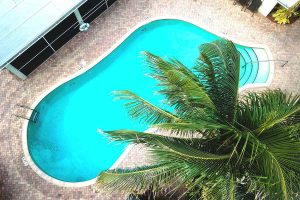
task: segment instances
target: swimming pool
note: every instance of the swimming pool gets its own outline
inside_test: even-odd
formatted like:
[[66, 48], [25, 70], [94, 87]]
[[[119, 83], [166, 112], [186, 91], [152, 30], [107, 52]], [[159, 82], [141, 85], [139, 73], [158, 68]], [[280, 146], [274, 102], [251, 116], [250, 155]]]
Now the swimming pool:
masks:
[[[32, 160], [46, 175], [65, 182], [83, 182], [93, 179], [102, 171], [110, 168], [125, 150], [126, 144], [111, 142], [105, 137], [97, 132], [97, 129], [107, 130], [124, 129], [130, 129], [142, 131], [147, 129], [148, 127], [129, 118], [120, 101], [113, 101], [112, 90], [128, 89], [157, 105], [161, 107], [161, 96], [152, 94], [156, 89], [156, 81], [144, 75], [148, 70], [144, 64], [144, 59], [141, 55], [140, 51], [149, 51], [163, 57], [175, 57], [181, 61], [189, 67], [193, 66], [199, 53], [198, 48], [200, 44], [218, 39], [219, 37], [185, 21], [177, 20], [157, 20], [140, 27], [135, 31], [111, 53], [92, 68], [81, 75], [65, 83], [58, 87], [42, 99], [35, 108], [40, 114], [36, 123], [29, 122], [27, 129], [27, 146]], [[244, 64], [252, 60], [259, 59], [257, 53], [259, 49], [236, 45], [241, 54], [241, 75], [240, 86], [255, 83], [264, 83], [268, 80], [269, 68], [260, 69], [258, 63], [244, 66]]]

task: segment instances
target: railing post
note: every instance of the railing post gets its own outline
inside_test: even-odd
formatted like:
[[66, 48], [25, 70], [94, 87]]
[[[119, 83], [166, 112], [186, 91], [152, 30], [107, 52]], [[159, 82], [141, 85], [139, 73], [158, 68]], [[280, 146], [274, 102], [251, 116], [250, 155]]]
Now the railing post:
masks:
[[76, 15], [77, 20], [79, 23], [79, 30], [83, 32], [83, 31], [87, 31], [90, 25], [87, 23], [85, 23], [78, 9], [75, 9], [74, 11], [75, 17]]

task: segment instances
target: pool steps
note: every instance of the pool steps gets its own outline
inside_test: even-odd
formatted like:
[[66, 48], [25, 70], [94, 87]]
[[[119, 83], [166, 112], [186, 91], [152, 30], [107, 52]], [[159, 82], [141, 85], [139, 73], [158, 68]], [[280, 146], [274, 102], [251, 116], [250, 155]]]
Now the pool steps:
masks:
[[263, 49], [254, 49], [255, 52], [258, 57], [258, 60], [263, 62], [259, 62], [259, 70], [256, 77], [256, 81], [260, 83], [263, 82], [267, 82], [267, 76], [264, 75], [270, 73], [270, 62], [267, 60], [271, 59], [269, 58], [267, 52]]
[[23, 116], [25, 115], [16, 114], [12, 114], [15, 116], [19, 118], [21, 118], [32, 122], [35, 123], [37, 122], [39, 116], [39, 112], [36, 110], [24, 105], [16, 104], [17, 107], [24, 109], [28, 111], [31, 111], [30, 116], [31, 117]]
[[261, 48], [251, 48], [239, 47], [238, 50], [240, 54], [240, 63], [241, 67], [240, 74], [240, 85], [246, 85], [256, 83], [264, 83], [268, 80], [267, 79], [268, 76], [265, 75], [270, 73], [270, 63], [268, 55], [265, 49]]

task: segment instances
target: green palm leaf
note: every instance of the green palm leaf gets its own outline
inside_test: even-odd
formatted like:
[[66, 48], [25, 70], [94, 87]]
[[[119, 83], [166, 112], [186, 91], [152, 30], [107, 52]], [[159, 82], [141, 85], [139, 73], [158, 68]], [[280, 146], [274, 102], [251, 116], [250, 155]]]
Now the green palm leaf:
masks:
[[179, 170], [171, 165], [165, 165], [156, 165], [144, 167], [133, 169], [123, 169], [109, 170], [100, 174], [97, 179], [98, 186], [103, 186], [104, 189], [109, 190], [114, 190], [114, 189], [131, 192], [138, 193], [142, 193], [151, 188], [155, 191], [159, 191], [163, 188], [167, 188], [172, 183], [176, 182], [176, 176], [172, 175]]
[[255, 159], [254, 168], [261, 174], [256, 174], [260, 176], [268, 177], [268, 187], [265, 188], [265, 192], [268, 193], [268, 196], [274, 196], [274, 198], [290, 199], [293, 191], [299, 191], [300, 189], [299, 185], [300, 181], [299, 177], [292, 177], [290, 172], [298, 174], [300, 173], [300, 159], [299, 155], [300, 147], [300, 142], [293, 134], [290, 127], [277, 126], [263, 132], [257, 140], [260, 144], [258, 146], [258, 155]]
[[170, 139], [168, 140], [164, 139], [162, 140], [152, 140], [157, 144], [151, 151], [158, 165], [126, 170], [111, 170], [103, 173], [99, 176], [97, 181], [99, 185], [103, 185], [110, 189], [120, 189], [129, 192], [142, 192], [149, 188], [151, 188], [153, 192], [158, 192], [163, 188], [178, 188], [183, 187], [190, 182], [193, 177], [202, 176], [213, 178], [219, 176], [216, 174], [226, 173], [227, 169], [224, 165], [228, 162], [230, 155], [217, 155], [201, 151], [191, 147], [187, 150], [185, 143], [181, 140], [176, 140]]
[[243, 97], [243, 99], [239, 102], [238, 107], [237, 121], [245, 127], [252, 130], [256, 130], [257, 134], [261, 134], [265, 130], [277, 124], [282, 123], [295, 123], [299, 122], [300, 118], [300, 105], [299, 96], [292, 97], [294, 96], [284, 94], [281, 90], [269, 91], [271, 90], [260, 93], [249, 93]]
[[[116, 130], [114, 131], [105, 131], [104, 134], [105, 134], [111, 139], [109, 140], [120, 141], [124, 141], [137, 144], [143, 143], [147, 145], [156, 145], [157, 143], [157, 141], [168, 140], [174, 140], [191, 141], [191, 139], [187, 138], [183, 138], [179, 136], [172, 136], [168, 135], [168, 136], [150, 133], [147, 133], [129, 130]], [[197, 141], [203, 140], [199, 138]]]
[[[211, 112], [215, 109], [215, 107], [209, 96], [205, 92], [202, 85], [194, 74], [190, 71], [182, 64], [179, 61], [175, 60], [166, 61], [161, 58], [147, 52], [145, 54], [147, 57], [147, 62], [149, 66], [152, 71], [151, 76], [159, 81], [159, 86], [161, 86], [160, 94], [166, 96], [166, 103], [175, 108], [176, 113], [183, 118], [203, 117], [207, 117], [207, 114]], [[199, 115], [195, 114], [198, 113]]]
[[128, 110], [129, 115], [133, 118], [136, 119], [140, 119], [140, 121], [151, 124], [154, 124], [166, 122], [173, 122], [180, 121], [180, 119], [175, 115], [165, 110], [161, 109], [142, 98], [130, 91], [126, 90], [120, 90], [118, 91], [114, 91], [115, 99], [120, 100], [125, 100], [128, 102], [124, 105]]
[[208, 138], [219, 135], [219, 129], [230, 130], [232, 129], [228, 126], [217, 122], [207, 121], [197, 120], [197, 122], [190, 122], [170, 123], [166, 123], [156, 124], [152, 126], [153, 128], [157, 129], [157, 132], [161, 131], [162, 132], [166, 132], [170, 135], [174, 135], [183, 137], [192, 138], [200, 138], [198, 137]]
[[207, 93], [210, 97], [219, 112], [219, 117], [224, 120], [232, 123], [235, 118], [236, 108], [236, 104], [238, 96], [239, 77], [239, 73], [240, 57], [238, 52], [233, 43], [229, 41], [223, 40], [218, 40], [213, 42], [204, 44], [200, 46], [200, 56], [196, 66], [194, 68], [198, 76], [200, 81], [204, 87]]

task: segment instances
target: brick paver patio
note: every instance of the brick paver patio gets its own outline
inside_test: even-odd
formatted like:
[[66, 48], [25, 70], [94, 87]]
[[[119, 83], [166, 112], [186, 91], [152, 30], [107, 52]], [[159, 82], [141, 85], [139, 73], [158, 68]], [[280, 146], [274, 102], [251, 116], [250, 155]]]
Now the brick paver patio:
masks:
[[[268, 45], [275, 59], [289, 60], [288, 64], [282, 68], [279, 63], [275, 63], [275, 74], [270, 88], [281, 88], [290, 92], [300, 92], [300, 20], [290, 26], [281, 26], [273, 23], [258, 13], [253, 18], [249, 12], [242, 12], [240, 6], [234, 6], [230, 0], [119, 0], [111, 8], [92, 23], [88, 32], [79, 34], [36, 70], [23, 82], [6, 70], [0, 71], [0, 109], [1, 120], [0, 125], [1, 136], [0, 145], [0, 199], [18, 199], [22, 200], [31, 199], [99, 199], [104, 200], [109, 199], [113, 200], [124, 199], [120, 193], [109, 194], [102, 191], [96, 192], [92, 186], [76, 189], [59, 187], [52, 184], [39, 177], [29, 166], [24, 166], [21, 159], [23, 155], [21, 140], [22, 120], [12, 115], [20, 112], [15, 104], [31, 105], [35, 99], [51, 86], [78, 71], [80, 61], [84, 59], [88, 66], [107, 50], [136, 24], [150, 17], [182, 17], [193, 20], [219, 33], [225, 33], [230, 37], [242, 41]], [[121, 166], [135, 166], [147, 162], [146, 151], [141, 151], [137, 146], [123, 162]]]

